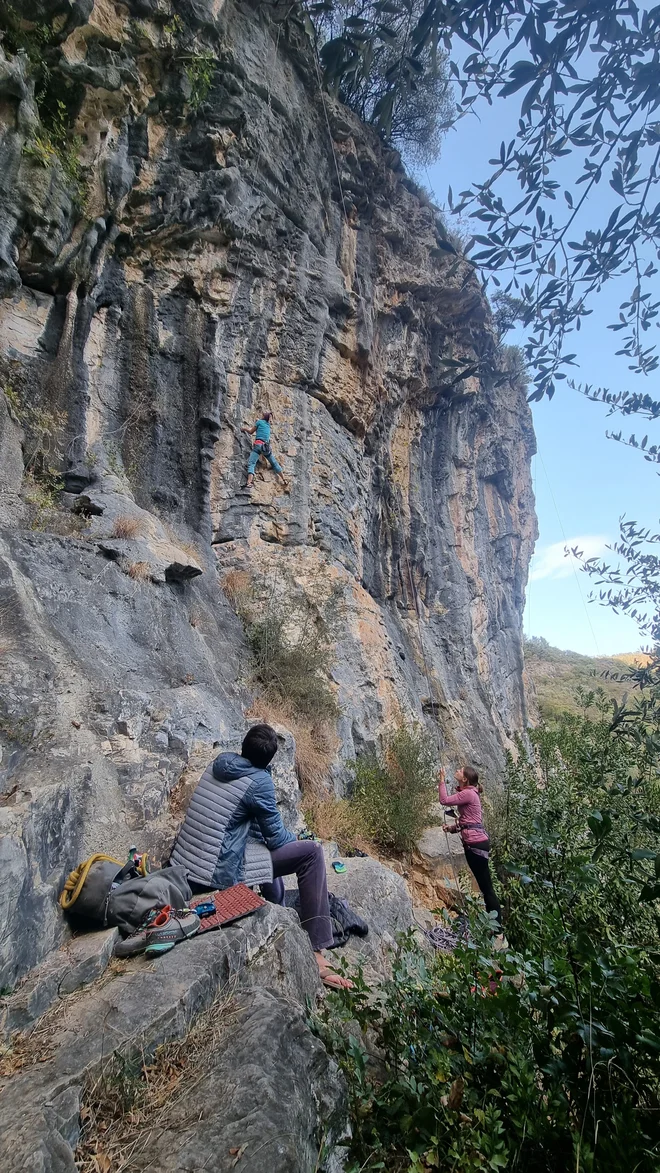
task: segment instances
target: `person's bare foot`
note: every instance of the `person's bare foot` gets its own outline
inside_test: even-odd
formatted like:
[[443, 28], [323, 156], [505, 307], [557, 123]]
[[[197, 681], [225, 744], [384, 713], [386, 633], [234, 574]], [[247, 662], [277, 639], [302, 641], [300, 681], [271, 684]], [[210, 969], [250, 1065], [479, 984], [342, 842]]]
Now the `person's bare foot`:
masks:
[[315, 952], [315, 957], [317, 962], [322, 983], [331, 990], [349, 989], [353, 989], [353, 982], [337, 973], [334, 968], [323, 956], [321, 952]]
[[254, 476], [251, 474], [249, 474], [247, 480], [245, 488], [248, 489], [252, 487], [254, 483]]

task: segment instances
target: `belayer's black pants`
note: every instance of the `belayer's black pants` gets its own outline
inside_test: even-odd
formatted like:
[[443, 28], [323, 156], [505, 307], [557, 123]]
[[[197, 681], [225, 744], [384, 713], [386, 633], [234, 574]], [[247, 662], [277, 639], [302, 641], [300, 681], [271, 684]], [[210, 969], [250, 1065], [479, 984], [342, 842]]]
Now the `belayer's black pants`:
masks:
[[501, 906], [494, 889], [490, 873], [488, 856], [489, 840], [468, 846], [464, 843], [464, 849], [467, 862], [476, 880], [484, 899], [487, 912], [496, 911], [498, 922], [501, 927]]

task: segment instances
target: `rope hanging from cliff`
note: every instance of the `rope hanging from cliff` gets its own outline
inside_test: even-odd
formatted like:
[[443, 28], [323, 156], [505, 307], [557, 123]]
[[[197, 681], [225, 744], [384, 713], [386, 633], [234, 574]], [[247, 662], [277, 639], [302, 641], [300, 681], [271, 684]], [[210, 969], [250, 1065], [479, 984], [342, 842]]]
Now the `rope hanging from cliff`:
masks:
[[[402, 519], [398, 499], [395, 493], [394, 499], [403, 548], [411, 594], [413, 598], [417, 622], [419, 644], [429, 696], [430, 703], [439, 705], [439, 700], [433, 701], [433, 691], [426, 653], [424, 648], [419, 597], [416, 584], [412, 573], [405, 531], [402, 524]], [[465, 898], [460, 886], [447, 831], [443, 821], [443, 829], [454, 882], [460, 904], [465, 906]], [[439, 755], [441, 750], [439, 737], [436, 737]]]
[[[229, 313], [232, 314], [238, 292], [240, 272], [240, 266], [246, 233], [253, 214], [249, 213], [240, 236], [238, 256], [236, 261], [235, 282], [229, 306]], [[262, 135], [259, 139], [259, 145], [252, 173], [252, 180], [248, 200], [248, 204], [256, 189], [256, 184], [259, 166], [263, 153], [266, 136]], [[267, 112], [269, 117], [272, 111], [272, 81], [270, 72], [266, 69]], [[277, 58], [282, 25], [278, 24], [273, 56], [273, 63], [277, 63]]]
[[[311, 39], [320, 95], [332, 154], [345, 221], [349, 225], [349, 219], [346, 207], [346, 204], [332, 132], [326, 102], [316, 39], [315, 36]], [[304, 0], [304, 8], [307, 16], [312, 24], [308, 8], [308, 0]]]

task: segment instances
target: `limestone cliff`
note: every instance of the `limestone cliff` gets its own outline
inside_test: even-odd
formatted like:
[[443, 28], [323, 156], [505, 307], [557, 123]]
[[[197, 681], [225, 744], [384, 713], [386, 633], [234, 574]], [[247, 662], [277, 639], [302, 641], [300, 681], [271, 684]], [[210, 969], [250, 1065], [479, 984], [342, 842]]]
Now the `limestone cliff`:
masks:
[[[53, 898], [69, 868], [91, 850], [123, 851], [131, 839], [157, 848], [167, 827], [168, 798], [183, 772], [206, 761], [215, 742], [230, 744], [243, 727], [249, 669], [243, 634], [219, 584], [228, 568], [291, 576], [301, 590], [332, 583], [344, 600], [331, 672], [341, 709], [339, 761], [352, 757], [401, 709], [435, 725], [451, 759], [465, 754], [485, 768], [499, 765], [509, 732], [525, 726], [521, 640], [523, 597], [535, 526], [529, 467], [534, 441], [524, 384], [496, 343], [489, 310], [474, 269], [451, 245], [433, 209], [406, 177], [396, 156], [341, 106], [321, 96], [310, 42], [290, 6], [241, 0], [31, 0], [20, 5], [22, 32], [38, 35], [77, 142], [75, 161], [41, 132], [29, 59], [20, 52], [0, 53], [0, 334], [5, 355], [0, 403], [0, 864], [0, 986], [10, 985], [57, 943], [61, 930]], [[250, 496], [242, 490], [249, 447], [239, 428], [265, 406], [275, 412], [273, 441], [291, 485], [286, 494], [267, 470]]]

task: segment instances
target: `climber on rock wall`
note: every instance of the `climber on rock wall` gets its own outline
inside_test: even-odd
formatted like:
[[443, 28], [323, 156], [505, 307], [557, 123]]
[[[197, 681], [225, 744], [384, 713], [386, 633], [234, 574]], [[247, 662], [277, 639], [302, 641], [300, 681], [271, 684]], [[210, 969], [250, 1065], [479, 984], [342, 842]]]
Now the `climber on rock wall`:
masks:
[[254, 475], [258, 459], [262, 456], [267, 460], [279, 478], [283, 486], [287, 487], [287, 482], [282, 469], [272, 451], [270, 443], [272, 413], [266, 410], [252, 427], [243, 426], [240, 432], [255, 436], [248, 464], [248, 472], [246, 488], [252, 487], [254, 480]]

